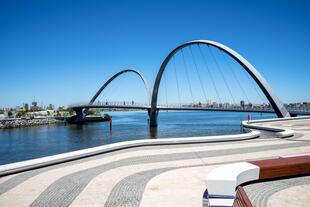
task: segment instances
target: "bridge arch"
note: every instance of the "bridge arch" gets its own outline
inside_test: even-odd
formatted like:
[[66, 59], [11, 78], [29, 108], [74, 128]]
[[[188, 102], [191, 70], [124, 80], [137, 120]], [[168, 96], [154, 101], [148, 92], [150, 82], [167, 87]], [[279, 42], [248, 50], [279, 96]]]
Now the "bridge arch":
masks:
[[148, 98], [148, 102], [150, 103], [151, 97], [151, 93], [149, 87], [149, 86], [146, 80], [140, 72], [134, 69], [124, 69], [126, 70], [122, 70], [113, 75], [111, 78], [106, 81], [92, 98], [89, 103], [89, 105], [92, 105], [95, 101], [97, 98], [106, 87], [116, 78], [121, 75], [125, 73], [133, 73], [139, 76], [141, 80], [142, 80], [145, 87]]
[[217, 48], [221, 50], [226, 53], [238, 62], [242, 67], [254, 80], [258, 85], [272, 106], [276, 114], [280, 118], [285, 117], [289, 117], [290, 115], [289, 113], [282, 103], [275, 94], [267, 82], [263, 77], [248, 61], [235, 51], [228, 47], [220, 43], [214, 41], [206, 40], [196, 40], [188, 42], [180, 45], [170, 52], [161, 65], [156, 78], [153, 89], [151, 103], [151, 108], [149, 113], [150, 119], [150, 127], [157, 127], [157, 102], [159, 86], [161, 81], [162, 76], [165, 70], [167, 65], [172, 57], [180, 50], [191, 45], [198, 44], [203, 44], [212, 46]]

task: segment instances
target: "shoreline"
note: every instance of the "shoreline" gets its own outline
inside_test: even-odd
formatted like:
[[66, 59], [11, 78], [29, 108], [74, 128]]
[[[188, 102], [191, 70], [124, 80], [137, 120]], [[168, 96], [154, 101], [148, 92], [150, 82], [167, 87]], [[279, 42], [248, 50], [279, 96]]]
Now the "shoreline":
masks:
[[63, 121], [55, 119], [56, 118], [43, 118], [25, 119], [21, 119], [23, 118], [18, 119], [14, 118], [15, 119], [10, 119], [0, 120], [0, 130], [3, 129], [7, 129], [22, 128], [38, 126], [46, 125], [50, 125], [59, 124], [63, 123]]
[[[254, 160], [305, 154], [309, 154], [309, 144], [307, 136], [309, 132], [309, 120], [298, 120], [287, 120], [272, 122], [262, 122], [261, 125], [270, 125], [276, 128], [283, 127], [298, 131], [298, 136], [287, 139], [280, 139], [272, 134], [262, 135], [261, 139], [240, 139], [240, 137], [226, 137], [226, 142], [219, 143], [214, 141], [222, 140], [223, 137], [213, 137], [213, 139], [194, 137], [183, 139], [179, 139], [169, 143], [158, 140], [151, 140], [147, 143], [140, 141], [121, 143], [99, 148], [90, 148], [83, 151], [75, 151], [68, 154], [62, 154], [1, 166], [2, 184], [7, 190], [0, 199], [5, 204], [9, 201], [12, 206], [37, 204], [65, 206], [70, 205], [105, 205], [124, 200], [120, 205], [128, 203], [137, 203], [142, 206], [148, 206], [173, 191], [175, 196], [160, 203], [165, 206], [174, 206], [176, 202], [187, 204], [183, 206], [195, 206], [201, 204], [202, 196], [206, 189], [205, 180], [206, 175], [214, 168], [225, 164]], [[28, 174], [14, 174], [22, 171]], [[134, 199], [128, 200], [128, 195]], [[189, 190], [194, 193], [188, 195]], [[73, 193], [77, 196], [69, 197]], [[183, 145], [179, 142], [188, 142]], [[61, 165], [53, 166], [53, 165], [62, 163]], [[207, 141], [210, 143], [202, 143]], [[136, 194], [128, 194], [132, 192]]]
[[[295, 131], [283, 126], [274, 125], [265, 123], [278, 123], [284, 121], [288, 121], [309, 120], [310, 118], [309, 116], [307, 117], [265, 119], [252, 121], [255, 123], [245, 121], [241, 124], [246, 128], [254, 128], [246, 133], [239, 134], [221, 135], [210, 136], [190, 137], [185, 137], [152, 139], [148, 139], [125, 141], [89, 148], [63, 153], [27, 160], [0, 165], [0, 177], [7, 175], [25, 171], [39, 168], [71, 161], [85, 158], [111, 152], [125, 150], [123, 149], [134, 148], [149, 146], [176, 145], [183, 144], [212, 143], [229, 142], [242, 141], [259, 138], [261, 135], [261, 131], [268, 131], [276, 133], [274, 137], [278, 138], [282, 136], [277, 136], [277, 133], [289, 131], [293, 133], [288, 137], [294, 136]], [[265, 127], [263, 128], [257, 126], [258, 123], [260, 123]]]

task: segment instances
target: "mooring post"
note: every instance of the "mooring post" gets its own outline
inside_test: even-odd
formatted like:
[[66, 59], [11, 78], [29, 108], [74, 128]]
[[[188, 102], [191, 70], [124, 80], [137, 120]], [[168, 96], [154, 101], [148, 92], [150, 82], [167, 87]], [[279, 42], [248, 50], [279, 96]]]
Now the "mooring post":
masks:
[[112, 131], [112, 117], [111, 115], [109, 121], [110, 131]]

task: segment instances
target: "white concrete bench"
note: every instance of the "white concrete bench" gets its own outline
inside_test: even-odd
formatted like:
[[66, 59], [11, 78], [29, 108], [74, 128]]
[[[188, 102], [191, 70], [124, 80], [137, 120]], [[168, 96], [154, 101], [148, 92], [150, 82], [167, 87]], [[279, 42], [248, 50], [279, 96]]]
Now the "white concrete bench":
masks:
[[246, 182], [257, 180], [259, 179], [259, 174], [260, 168], [253, 164], [246, 162], [239, 162], [241, 163], [226, 164], [228, 165], [221, 166], [213, 170], [207, 175], [206, 180], [208, 195], [208, 206], [233, 206], [235, 195], [236, 187]]
[[[294, 130], [289, 129], [287, 128], [276, 126], [268, 126], [267, 124], [265, 125], [257, 125], [254, 123], [262, 123], [258, 121], [260, 120], [255, 120], [257, 121], [249, 121], [251, 122], [246, 121], [242, 121], [242, 125], [247, 128], [249, 128], [263, 130], [276, 132], [276, 136], [280, 138], [285, 138], [289, 137], [294, 136]], [[261, 121], [264, 122], [266, 121]]]
[[204, 200], [207, 200], [207, 206], [212, 207], [224, 207], [233, 206], [236, 194], [236, 188], [240, 185], [247, 182], [268, 179], [272, 179], [284, 177], [302, 175], [306, 175], [310, 173], [310, 155], [302, 155], [304, 156], [282, 157], [263, 160], [256, 160], [252, 161], [229, 164], [221, 166], [211, 171], [206, 177], [207, 191], [204, 196]]
[[281, 138], [291, 137], [294, 136], [294, 130], [289, 129], [285, 129], [287, 130], [281, 132], [277, 132], [276, 135], [277, 136]]

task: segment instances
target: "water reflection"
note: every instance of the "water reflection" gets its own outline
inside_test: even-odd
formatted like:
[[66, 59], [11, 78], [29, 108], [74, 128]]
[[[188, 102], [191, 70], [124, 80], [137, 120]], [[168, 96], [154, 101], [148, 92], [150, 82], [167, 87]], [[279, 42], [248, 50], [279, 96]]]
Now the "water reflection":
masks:
[[149, 132], [151, 133], [149, 134], [151, 139], [156, 139], [157, 137], [157, 128], [150, 127]]

